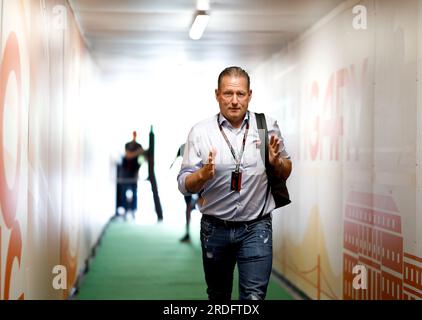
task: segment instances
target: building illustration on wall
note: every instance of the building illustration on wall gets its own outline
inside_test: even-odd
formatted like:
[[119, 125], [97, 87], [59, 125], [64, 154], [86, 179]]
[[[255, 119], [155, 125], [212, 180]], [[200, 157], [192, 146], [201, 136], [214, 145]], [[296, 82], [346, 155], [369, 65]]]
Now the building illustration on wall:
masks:
[[[393, 198], [389, 196], [353, 191], [349, 193], [345, 208], [344, 225], [343, 258], [343, 298], [354, 300], [403, 299], [407, 300], [422, 299], [422, 258], [404, 252], [401, 221], [400, 215]], [[356, 275], [352, 271], [355, 265], [363, 265], [367, 271], [367, 289], [361, 289], [357, 290], [353, 288], [353, 280]]]

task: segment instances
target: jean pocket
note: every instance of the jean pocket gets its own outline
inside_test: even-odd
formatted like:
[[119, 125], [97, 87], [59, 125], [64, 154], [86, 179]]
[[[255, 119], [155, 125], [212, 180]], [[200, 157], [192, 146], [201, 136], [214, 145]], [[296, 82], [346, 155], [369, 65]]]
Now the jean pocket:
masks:
[[214, 225], [206, 221], [202, 220], [201, 223], [201, 230], [200, 228], [201, 239], [207, 239], [211, 237], [213, 235], [215, 227], [214, 226]]
[[271, 233], [272, 235], [272, 220], [270, 219], [267, 219], [260, 221], [246, 226], [245, 230], [248, 232], [253, 231], [258, 231], [258, 230]]

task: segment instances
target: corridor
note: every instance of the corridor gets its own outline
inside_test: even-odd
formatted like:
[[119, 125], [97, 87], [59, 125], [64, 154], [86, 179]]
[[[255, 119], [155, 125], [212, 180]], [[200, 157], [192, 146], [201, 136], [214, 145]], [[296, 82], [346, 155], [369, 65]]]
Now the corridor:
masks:
[[[271, 273], [266, 300], [422, 300], [422, 9], [421, 0], [0, 0], [0, 300], [207, 300], [204, 260], [215, 283], [227, 287], [219, 282], [211, 250], [202, 257], [201, 234], [211, 249], [239, 236], [239, 222], [255, 237], [244, 238], [237, 262], [248, 254], [243, 282], [257, 290], [246, 297], [253, 300], [263, 293]], [[272, 176], [285, 181], [292, 203], [278, 208], [270, 184]], [[231, 300], [239, 299], [239, 274], [235, 267]], [[265, 143], [265, 130], [257, 120], [256, 113], [265, 113], [269, 143]], [[221, 263], [231, 268], [234, 254]], [[186, 209], [193, 209], [188, 230]], [[206, 217], [201, 233], [201, 217]]]

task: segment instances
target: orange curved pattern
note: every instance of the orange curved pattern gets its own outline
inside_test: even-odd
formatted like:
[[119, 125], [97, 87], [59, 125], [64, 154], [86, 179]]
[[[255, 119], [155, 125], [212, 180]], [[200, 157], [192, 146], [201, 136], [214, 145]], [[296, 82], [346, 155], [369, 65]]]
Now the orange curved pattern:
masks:
[[[4, 291], [4, 299], [8, 301], [10, 294], [10, 287], [13, 262], [16, 257], [20, 267], [22, 256], [22, 238], [19, 223], [16, 219], [19, 184], [20, 169], [19, 165], [21, 156], [20, 152], [20, 148], [17, 148], [16, 172], [13, 186], [10, 190], [6, 181], [4, 157], [3, 134], [3, 130], [0, 130], [0, 203], [6, 227], [11, 230], [6, 261]], [[4, 55], [0, 67], [0, 121], [3, 121], [5, 103], [6, 87], [10, 74], [14, 73], [17, 81], [18, 95], [18, 102], [17, 111], [21, 110], [21, 99], [22, 95], [21, 78], [21, 69], [18, 39], [15, 33], [11, 31], [6, 43]], [[20, 122], [18, 119], [18, 147], [21, 143], [20, 128]], [[24, 299], [24, 294], [19, 295], [19, 299]]]
[[[15, 258], [18, 258], [19, 268], [21, 264], [22, 250], [22, 240], [20, 228], [19, 224], [17, 220], [15, 221], [10, 238], [9, 246], [8, 251], [6, 263], [5, 278], [4, 299], [9, 301], [11, 279], [13, 262]], [[23, 294], [21, 294], [19, 298], [23, 298]]]
[[[11, 32], [6, 43], [5, 51], [0, 72], [0, 120], [3, 121], [3, 117], [5, 102], [6, 87], [8, 79], [11, 73], [14, 72], [17, 80], [18, 96], [18, 111], [21, 107], [22, 88], [21, 85], [21, 67], [19, 57], [19, 47], [17, 37], [15, 33]], [[3, 157], [4, 148], [3, 143], [4, 139], [3, 134], [3, 130], [0, 130], [0, 203], [5, 223], [8, 228], [12, 228], [16, 216], [17, 200], [19, 185], [20, 168], [18, 165], [20, 162], [20, 148], [17, 148], [16, 172], [14, 181], [15, 183], [11, 190], [9, 189], [6, 182], [4, 156]], [[21, 137], [19, 132], [18, 136], [18, 146], [20, 146]], [[20, 126], [20, 121], [18, 121], [18, 133]]]

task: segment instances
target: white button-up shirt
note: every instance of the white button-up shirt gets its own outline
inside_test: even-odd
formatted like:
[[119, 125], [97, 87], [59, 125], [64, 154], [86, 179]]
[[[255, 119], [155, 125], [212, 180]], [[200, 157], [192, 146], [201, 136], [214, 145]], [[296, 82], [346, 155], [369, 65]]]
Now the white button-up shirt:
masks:
[[[261, 148], [264, 148], [264, 130], [258, 130], [256, 120], [255, 113], [248, 111], [240, 128], [234, 128], [230, 123], [221, 113], [194, 125], [189, 134], [184, 153], [181, 168], [177, 178], [179, 190], [185, 195], [191, 194], [186, 190], [185, 183], [186, 177], [201, 168], [208, 160], [209, 153], [214, 147], [216, 151], [215, 160], [215, 176], [204, 185], [202, 196], [205, 201], [199, 208], [203, 214], [212, 215], [224, 220], [237, 221], [248, 221], [258, 217], [265, 203], [264, 214], [269, 213], [276, 207], [270, 191], [266, 202], [267, 178], [265, 170], [265, 161], [261, 157]], [[231, 173], [235, 170], [236, 162], [225, 139], [220, 131], [217, 120], [220, 123], [238, 158], [241, 151], [247, 120], [250, 126], [246, 141], [245, 148], [240, 167], [242, 174], [240, 193], [231, 189]], [[266, 116], [269, 139], [273, 134], [281, 139], [280, 145], [281, 155], [284, 158], [290, 158], [285, 148], [283, 139], [277, 123], [273, 118]]]

